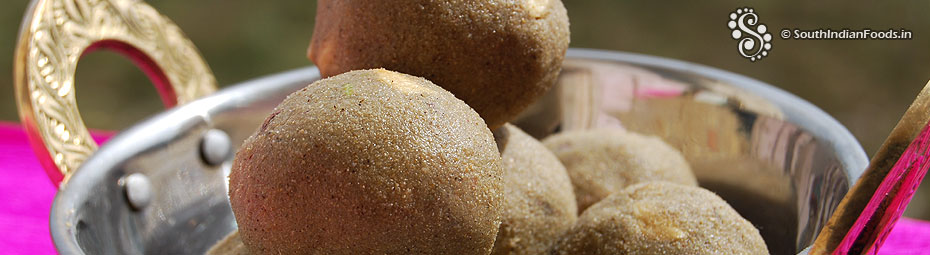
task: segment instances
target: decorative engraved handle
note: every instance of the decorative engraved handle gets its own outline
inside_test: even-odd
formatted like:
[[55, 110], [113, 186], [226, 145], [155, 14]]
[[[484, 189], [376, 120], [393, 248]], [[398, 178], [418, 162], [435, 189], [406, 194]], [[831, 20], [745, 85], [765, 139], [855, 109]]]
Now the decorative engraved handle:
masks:
[[[75, 98], [75, 88], [74, 80], [77, 63], [81, 56], [98, 49], [114, 50], [128, 57], [145, 72], [157, 88], [166, 107], [182, 104], [215, 91], [216, 82], [211, 71], [194, 46], [174, 23], [140, 0], [33, 0], [25, 15], [19, 36], [14, 63], [14, 84], [20, 117], [37, 157], [54, 183], [60, 183], [98, 148], [92, 139], [79, 113]], [[93, 91], [105, 95], [107, 91]]]

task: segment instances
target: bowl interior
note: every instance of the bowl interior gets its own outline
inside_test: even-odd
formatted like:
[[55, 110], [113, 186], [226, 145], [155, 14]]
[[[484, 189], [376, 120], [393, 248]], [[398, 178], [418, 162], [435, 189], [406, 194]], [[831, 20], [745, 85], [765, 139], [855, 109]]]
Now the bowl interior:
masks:
[[[634, 54], [570, 49], [557, 85], [513, 122], [535, 137], [542, 138], [556, 132], [603, 127], [617, 127], [660, 137], [681, 151], [692, 166], [701, 186], [716, 192], [759, 229], [773, 254], [794, 254], [808, 246], [867, 163], [864, 152], [847, 130], [816, 107], [787, 93], [746, 77], [689, 63]], [[68, 180], [56, 197], [50, 223], [54, 240], [61, 253], [118, 254], [184, 254], [203, 253], [236, 227], [226, 194], [226, 181], [232, 158], [213, 166], [202, 159], [201, 139], [208, 130], [222, 130], [231, 138], [233, 149], [254, 132], [274, 106], [290, 93], [319, 78], [316, 68], [306, 68], [261, 78], [231, 87], [205, 98], [171, 110], [138, 124], [109, 141]], [[134, 173], [143, 174], [151, 184], [151, 202], [144, 206], [131, 206], [126, 197], [126, 176]]]

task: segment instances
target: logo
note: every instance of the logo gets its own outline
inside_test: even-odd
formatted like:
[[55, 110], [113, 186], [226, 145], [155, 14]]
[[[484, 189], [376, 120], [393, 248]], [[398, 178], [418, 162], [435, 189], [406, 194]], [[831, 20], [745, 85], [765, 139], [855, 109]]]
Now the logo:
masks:
[[768, 33], [766, 25], [759, 23], [759, 18], [752, 8], [739, 8], [735, 11], [729, 14], [729, 21], [727, 24], [731, 31], [731, 35], [734, 40], [738, 40], [738, 50], [740, 55], [748, 59], [753, 62], [767, 56], [772, 47], [772, 35]]

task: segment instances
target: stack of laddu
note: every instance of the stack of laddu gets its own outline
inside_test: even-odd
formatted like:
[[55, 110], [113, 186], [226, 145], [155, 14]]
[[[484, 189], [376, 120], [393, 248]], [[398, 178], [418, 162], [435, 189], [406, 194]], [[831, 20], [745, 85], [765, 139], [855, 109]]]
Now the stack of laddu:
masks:
[[718, 196], [696, 186], [695, 178], [680, 153], [657, 138], [614, 129], [564, 132], [539, 142], [508, 122], [554, 84], [570, 40], [567, 12], [559, 0], [478, 1], [319, 0], [314, 32], [308, 55], [325, 77], [288, 96], [237, 152], [230, 176], [229, 198], [240, 229], [209, 251], [214, 254], [728, 254], [767, 254], [767, 249], [758, 231]]

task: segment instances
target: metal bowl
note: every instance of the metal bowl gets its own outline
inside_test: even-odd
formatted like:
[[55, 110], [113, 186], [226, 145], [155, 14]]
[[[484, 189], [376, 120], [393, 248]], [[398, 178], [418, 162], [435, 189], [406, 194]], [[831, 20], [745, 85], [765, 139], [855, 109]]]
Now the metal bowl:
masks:
[[[557, 86], [513, 122], [538, 138], [560, 131], [607, 126], [618, 126], [635, 131], [659, 136], [681, 150], [692, 166], [701, 186], [716, 192], [759, 229], [773, 254], [793, 254], [801, 252], [810, 245], [837, 205], [868, 164], [867, 157], [855, 138], [838, 122], [816, 107], [790, 94], [756, 80], [721, 70], [685, 62], [635, 54], [570, 48]], [[50, 222], [52, 236], [59, 251], [64, 254], [201, 254], [237, 227], [228, 203], [226, 177], [229, 173], [234, 149], [255, 131], [266, 116], [285, 96], [319, 78], [317, 68], [310, 67], [269, 76], [226, 88], [214, 94], [160, 114], [134, 126], [111, 139], [94, 154], [63, 184], [54, 201]]]

